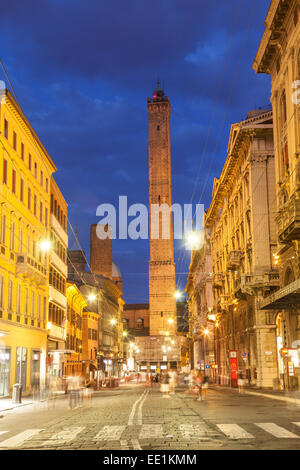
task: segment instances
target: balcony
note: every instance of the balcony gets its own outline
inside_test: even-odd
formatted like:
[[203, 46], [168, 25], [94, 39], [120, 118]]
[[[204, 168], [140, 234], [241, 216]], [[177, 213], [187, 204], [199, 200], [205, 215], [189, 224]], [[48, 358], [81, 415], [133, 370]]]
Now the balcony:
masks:
[[278, 227], [278, 237], [280, 243], [289, 243], [290, 241], [299, 239], [300, 235], [300, 192], [299, 190], [295, 192], [281, 208], [276, 218], [277, 223]]
[[16, 265], [16, 275], [20, 276], [25, 279], [32, 281], [40, 285], [48, 285], [48, 275], [47, 270], [44, 265], [43, 265], [27, 255], [18, 255]]
[[229, 296], [227, 295], [220, 295], [217, 299], [216, 303], [217, 303], [218, 310], [226, 310], [228, 302], [229, 302]]
[[53, 286], [49, 285], [49, 298], [50, 302], [52, 300], [63, 308], [67, 308], [67, 299], [65, 295], [60, 292], [55, 288]]
[[56, 325], [52, 323], [51, 322], [51, 327], [49, 330], [49, 338], [52, 339], [64, 341], [66, 340], [66, 328]]
[[58, 221], [54, 215], [55, 214], [50, 214], [50, 225], [54, 230], [60, 238], [65, 245], [66, 246], [68, 246], [68, 236], [67, 234]]
[[68, 271], [67, 264], [62, 261], [60, 257], [56, 254], [54, 250], [51, 250], [50, 255], [50, 264], [54, 265], [61, 273], [63, 276], [67, 277], [68, 273]]
[[235, 271], [239, 267], [241, 255], [241, 251], [237, 250], [233, 250], [231, 251], [230, 252], [227, 261], [227, 269]]
[[279, 279], [279, 273], [275, 272], [268, 272], [263, 274], [258, 275], [244, 274], [240, 275], [234, 282], [234, 290], [235, 296], [240, 297], [244, 294], [254, 295], [253, 288], [263, 287], [272, 288], [276, 288], [280, 286]]

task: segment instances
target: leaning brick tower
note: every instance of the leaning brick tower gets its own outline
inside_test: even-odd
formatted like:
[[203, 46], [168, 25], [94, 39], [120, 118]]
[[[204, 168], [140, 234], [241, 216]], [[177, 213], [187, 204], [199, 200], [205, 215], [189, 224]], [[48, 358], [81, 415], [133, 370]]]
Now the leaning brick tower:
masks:
[[[158, 82], [152, 98], [148, 98], [149, 144], [149, 213], [150, 221], [149, 225], [150, 241], [149, 286], [150, 335], [165, 335], [167, 331], [172, 335], [176, 335], [176, 302], [174, 297], [175, 287], [175, 270], [173, 246], [173, 225], [171, 212], [160, 213], [157, 225], [160, 229], [156, 233], [157, 238], [153, 238], [153, 205], [167, 204], [171, 208], [172, 202], [171, 163], [170, 136], [170, 119], [171, 109], [169, 99], [165, 95]], [[170, 236], [164, 239], [163, 224], [169, 225]]]

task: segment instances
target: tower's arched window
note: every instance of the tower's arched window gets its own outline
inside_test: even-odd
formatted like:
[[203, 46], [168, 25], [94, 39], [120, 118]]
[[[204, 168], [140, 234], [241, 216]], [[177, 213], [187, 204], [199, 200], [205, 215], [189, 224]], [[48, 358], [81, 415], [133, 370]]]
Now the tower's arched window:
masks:
[[140, 318], [139, 317], [136, 321], [136, 328], [141, 329], [144, 327], [144, 319]]

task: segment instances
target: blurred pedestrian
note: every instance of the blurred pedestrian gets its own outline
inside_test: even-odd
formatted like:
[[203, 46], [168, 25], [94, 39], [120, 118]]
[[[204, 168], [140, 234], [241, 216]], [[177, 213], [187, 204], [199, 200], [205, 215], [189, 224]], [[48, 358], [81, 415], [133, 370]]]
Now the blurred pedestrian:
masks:
[[170, 379], [169, 383], [170, 387], [170, 395], [174, 395], [175, 394], [175, 390], [177, 378], [177, 371], [173, 370], [169, 372]]
[[202, 399], [202, 387], [203, 377], [200, 371], [198, 371], [195, 377], [195, 385], [197, 393], [195, 400], [201, 401]]
[[161, 378], [161, 391], [163, 394], [163, 398], [170, 398], [169, 393], [169, 385], [170, 377], [167, 370], [163, 373], [163, 374]]
[[244, 393], [245, 382], [244, 378], [243, 371], [239, 371], [238, 374], [238, 387], [239, 393]]
[[208, 376], [204, 374], [203, 377], [202, 384], [201, 382], [202, 395], [202, 399], [205, 399], [207, 395], [208, 383], [209, 385], [209, 380]]

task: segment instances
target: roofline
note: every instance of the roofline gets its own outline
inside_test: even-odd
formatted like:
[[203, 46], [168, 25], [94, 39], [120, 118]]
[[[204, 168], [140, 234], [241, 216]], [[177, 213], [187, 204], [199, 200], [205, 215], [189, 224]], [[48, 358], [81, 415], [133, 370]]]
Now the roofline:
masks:
[[57, 171], [57, 168], [52, 159], [34, 130], [32, 126], [19, 105], [14, 98], [8, 88], [5, 89], [6, 98], [11, 102], [13, 106], [16, 110], [29, 129], [40, 148], [47, 158], [51, 166], [53, 167], [54, 171]]
[[[212, 226], [210, 221], [214, 220], [215, 216], [213, 213], [214, 209], [217, 209], [219, 204], [216, 196], [222, 196], [222, 191], [224, 191], [224, 180], [228, 174], [229, 170], [230, 164], [234, 155], [234, 148], [239, 136], [252, 129], [249, 123], [256, 121], [262, 118], [273, 118], [273, 112], [271, 109], [270, 111], [259, 114], [238, 123], [232, 124], [231, 127], [229, 136], [227, 152], [227, 156], [220, 176], [218, 180], [218, 184], [212, 199], [205, 218], [205, 223], [208, 227]], [[231, 149], [231, 153], [229, 147], [231, 140], [232, 132], [237, 129], [237, 137], [233, 144], [233, 146]], [[253, 127], [254, 131], [257, 128]]]

